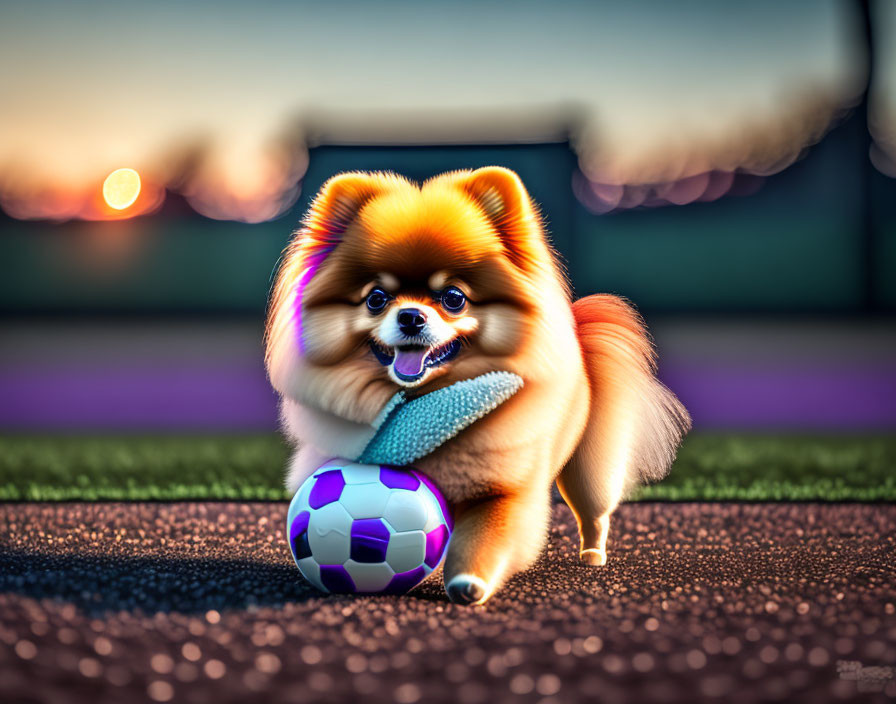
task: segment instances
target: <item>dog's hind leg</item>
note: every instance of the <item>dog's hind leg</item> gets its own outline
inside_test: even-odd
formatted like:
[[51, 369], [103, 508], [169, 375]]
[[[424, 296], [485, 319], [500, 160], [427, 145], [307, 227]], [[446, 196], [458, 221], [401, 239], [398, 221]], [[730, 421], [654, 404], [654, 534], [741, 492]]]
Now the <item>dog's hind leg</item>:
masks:
[[639, 483], [660, 479], [667, 473], [682, 437], [691, 424], [688, 414], [672, 393], [656, 379], [654, 350], [640, 316], [622, 298], [606, 295], [594, 295], [575, 301], [573, 309], [591, 391], [591, 406], [585, 431], [579, 446], [557, 480], [558, 487], [575, 515], [581, 535], [581, 559], [587, 563], [601, 565], [606, 562], [606, 543], [610, 517], [628, 489]]
[[[600, 566], [605, 564], [607, 559], [606, 547], [611, 515], [622, 499], [627, 483], [628, 469], [626, 465], [625, 449], [617, 440], [616, 447], [600, 453], [595, 452], [594, 448], [580, 447], [558, 477], [557, 484], [561, 494], [575, 516], [578, 525], [580, 538], [580, 559], [589, 564]], [[584, 442], [589, 442], [594, 438], [587, 435]]]

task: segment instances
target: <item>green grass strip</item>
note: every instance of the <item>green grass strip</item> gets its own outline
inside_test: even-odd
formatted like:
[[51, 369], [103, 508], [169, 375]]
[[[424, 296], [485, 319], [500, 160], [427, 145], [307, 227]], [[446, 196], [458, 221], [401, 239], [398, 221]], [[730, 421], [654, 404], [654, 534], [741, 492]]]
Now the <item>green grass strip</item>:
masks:
[[742, 500], [751, 501], [810, 500], [833, 501], [896, 501], [896, 437], [888, 435], [856, 436], [826, 435], [694, 434], [686, 439], [669, 476], [660, 483], [642, 488], [633, 498], [643, 500]]
[[265, 500], [286, 498], [282, 478], [288, 451], [282, 440], [275, 434], [258, 435], [196, 436], [48, 436], [28, 435], [0, 437], [0, 500], [64, 501], [69, 500], [173, 500], [202, 499]]
[[[0, 436], [0, 501], [129, 500], [279, 500], [289, 498], [281, 485], [288, 449], [277, 435], [155, 436], [102, 436], [18, 435]], [[632, 500], [757, 500], [896, 501], [896, 437], [882, 435], [866, 436], [760, 435], [697, 433], [686, 439], [670, 476], [661, 483], [641, 489]]]

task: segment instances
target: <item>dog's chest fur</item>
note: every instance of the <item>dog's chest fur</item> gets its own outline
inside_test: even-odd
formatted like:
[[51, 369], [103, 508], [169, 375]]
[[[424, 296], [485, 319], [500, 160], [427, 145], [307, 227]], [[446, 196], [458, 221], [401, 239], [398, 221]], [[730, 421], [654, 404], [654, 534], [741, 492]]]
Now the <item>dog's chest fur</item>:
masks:
[[550, 406], [565, 411], [548, 419], [540, 408], [537, 394], [527, 395], [525, 391], [429, 455], [414, 462], [415, 466], [432, 478], [450, 502], [455, 503], [492, 495], [525, 493], [530, 490], [547, 489], [572, 452], [581, 435], [587, 412], [588, 396], [582, 387], [569, 386], [554, 397]]

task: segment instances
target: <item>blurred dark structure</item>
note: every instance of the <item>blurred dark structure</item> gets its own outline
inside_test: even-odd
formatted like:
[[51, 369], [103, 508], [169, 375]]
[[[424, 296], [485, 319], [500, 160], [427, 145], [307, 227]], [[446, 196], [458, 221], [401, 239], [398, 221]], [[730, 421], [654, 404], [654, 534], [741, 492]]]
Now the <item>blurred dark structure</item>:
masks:
[[517, 172], [540, 207], [546, 219], [554, 245], [568, 263], [569, 256], [575, 249], [577, 204], [570, 186], [573, 171], [576, 167], [576, 157], [566, 138], [555, 142], [511, 144], [438, 145], [434, 146], [406, 145], [321, 145], [310, 149], [309, 169], [305, 176], [303, 194], [297, 208], [302, 213], [310, 204], [310, 200], [325, 180], [335, 173], [348, 170], [385, 170], [399, 173], [419, 182], [446, 171], [501, 165]]
[[587, 262], [587, 270], [577, 270], [575, 278], [586, 291], [609, 290], [626, 294], [649, 312], [865, 314], [893, 310], [896, 305], [896, 290], [886, 272], [896, 270], [896, 210], [894, 206], [896, 182], [874, 171], [867, 157], [867, 130], [858, 111], [789, 168], [765, 179], [756, 193], [744, 197], [728, 196], [713, 202], [643, 210], [631, 210], [594, 217], [580, 213], [575, 262]]
[[156, 215], [112, 222], [73, 222], [56, 225], [3, 218], [0, 252], [7, 273], [0, 281], [0, 313], [6, 316], [96, 314], [261, 316], [276, 259], [318, 188], [332, 174], [349, 169], [392, 170], [421, 181], [442, 171], [496, 164], [517, 170], [544, 212], [553, 241], [566, 262], [578, 294], [607, 291], [631, 297], [647, 313], [865, 314], [894, 311], [896, 300], [896, 182], [874, 170], [867, 158], [868, 136], [863, 107], [838, 126], [793, 166], [764, 180], [757, 192], [744, 197], [728, 196], [712, 202], [592, 215], [576, 201], [571, 186], [577, 162], [563, 127], [551, 141], [498, 144], [354, 144], [350, 138], [309, 148], [310, 163], [297, 204], [280, 219], [256, 225], [208, 220], [179, 205], [179, 196], [170, 193], [164, 209]]

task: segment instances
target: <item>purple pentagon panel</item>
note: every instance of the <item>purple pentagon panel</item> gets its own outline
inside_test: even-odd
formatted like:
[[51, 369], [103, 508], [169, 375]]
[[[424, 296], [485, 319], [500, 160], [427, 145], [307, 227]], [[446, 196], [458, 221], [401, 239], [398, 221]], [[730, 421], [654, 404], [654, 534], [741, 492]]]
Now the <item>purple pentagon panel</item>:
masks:
[[307, 530], [295, 536], [297, 537], [291, 541], [291, 544], [294, 556], [297, 561], [307, 557], [311, 557], [312, 555]]
[[397, 489], [405, 489], [411, 491], [416, 490], [420, 483], [419, 479], [410, 472], [393, 468], [388, 466], [381, 466], [379, 474], [381, 483], [390, 488]]
[[345, 484], [341, 471], [337, 469], [324, 472], [316, 476], [315, 482], [310, 493], [308, 501], [311, 508], [317, 509], [339, 499]]
[[377, 563], [385, 561], [390, 533], [388, 529], [380, 519], [358, 519], [353, 522], [351, 530], [351, 558], [358, 562], [369, 563]]
[[453, 517], [446, 501], [442, 493], [432, 480], [423, 473], [416, 470], [412, 470], [415, 476], [417, 476], [425, 486], [429, 488], [439, 503], [444, 518], [448, 526], [449, 530], [453, 529], [454, 525]]
[[412, 570], [396, 574], [383, 591], [383, 593], [392, 594], [403, 594], [419, 584], [427, 574], [425, 567], [419, 567]]
[[425, 564], [434, 569], [438, 564], [442, 557], [449, 538], [449, 532], [447, 527], [443, 524], [426, 534], [426, 541]]
[[310, 518], [310, 513], [307, 511], [302, 511], [296, 515], [290, 527], [290, 541], [294, 541], [296, 537], [307, 530]]
[[337, 593], [355, 593], [356, 589], [353, 581], [348, 573], [342, 565], [322, 565], [320, 568], [320, 579], [322, 583], [330, 592]]
[[374, 538], [388, 542], [389, 538], [391, 534], [388, 528], [380, 518], [374, 519], [357, 519], [353, 521], [351, 531], [351, 537], [369, 537]]
[[311, 551], [308, 539], [307, 529], [309, 524], [310, 517], [310, 513], [306, 511], [301, 511], [294, 519], [290, 527], [290, 544], [296, 561], [311, 556]]

